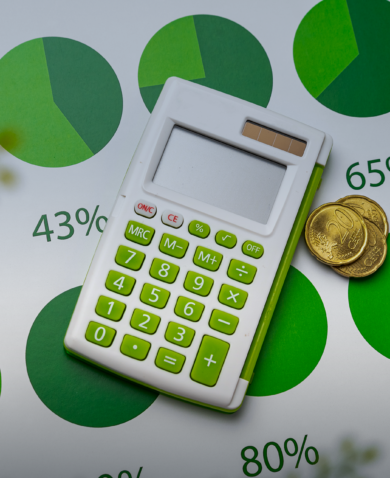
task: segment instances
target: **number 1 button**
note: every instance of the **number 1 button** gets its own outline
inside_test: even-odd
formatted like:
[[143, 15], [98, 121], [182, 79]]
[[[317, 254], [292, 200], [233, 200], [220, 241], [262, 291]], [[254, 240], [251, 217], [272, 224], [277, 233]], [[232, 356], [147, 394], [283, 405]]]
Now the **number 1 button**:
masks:
[[216, 385], [223, 365], [230, 346], [228, 343], [216, 338], [206, 335], [205, 335], [202, 340], [194, 365], [191, 372], [191, 379], [204, 385], [211, 387]]

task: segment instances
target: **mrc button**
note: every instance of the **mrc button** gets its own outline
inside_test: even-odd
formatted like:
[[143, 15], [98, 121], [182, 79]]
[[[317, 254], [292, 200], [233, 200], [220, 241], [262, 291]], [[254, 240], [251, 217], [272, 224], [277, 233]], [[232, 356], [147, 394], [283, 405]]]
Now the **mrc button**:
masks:
[[162, 215], [162, 222], [167, 225], [176, 228], [178, 228], [182, 226], [184, 219], [182, 215], [169, 210], [165, 210]]
[[263, 256], [264, 250], [264, 249], [262, 245], [258, 243], [251, 241], [247, 241], [243, 244], [242, 249], [242, 251], [245, 255], [258, 259]]
[[157, 211], [157, 207], [153, 204], [146, 201], [140, 200], [139, 200], [135, 202], [135, 204], [134, 209], [136, 213], [140, 215], [145, 217], [150, 218], [154, 217]]

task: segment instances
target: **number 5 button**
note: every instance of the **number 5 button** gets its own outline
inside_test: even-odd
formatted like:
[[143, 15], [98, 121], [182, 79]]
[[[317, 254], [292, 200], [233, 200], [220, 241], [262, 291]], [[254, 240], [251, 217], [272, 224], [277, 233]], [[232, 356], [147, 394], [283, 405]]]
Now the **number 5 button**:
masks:
[[248, 294], [247, 292], [230, 285], [223, 284], [220, 291], [218, 298], [219, 302], [230, 307], [237, 309], [242, 309], [244, 306], [247, 299]]

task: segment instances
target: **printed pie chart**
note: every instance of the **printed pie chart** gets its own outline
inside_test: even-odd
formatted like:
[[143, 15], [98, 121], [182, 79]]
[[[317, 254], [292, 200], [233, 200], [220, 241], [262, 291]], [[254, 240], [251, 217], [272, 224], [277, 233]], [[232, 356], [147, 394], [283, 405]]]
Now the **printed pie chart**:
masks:
[[74, 309], [82, 287], [76, 287], [57, 296], [44, 307], [35, 320], [29, 333], [26, 350], [26, 362], [29, 379], [37, 395], [47, 408], [63, 419], [78, 425], [89, 427], [108, 427], [117, 425], [133, 419], [145, 411], [155, 401], [159, 394], [152, 390], [141, 386], [72, 357], [65, 352], [63, 341]]
[[117, 129], [121, 119], [123, 104], [121, 88], [115, 73], [107, 61], [98, 53], [87, 45], [71, 39], [55, 37], [46, 37], [28, 41], [14, 48], [0, 59], [0, 144], [13, 155], [25, 162], [44, 167], [65, 167], [82, 162], [96, 154], [111, 140]]
[[257, 104], [264, 107], [268, 105], [271, 95], [273, 82], [271, 65], [264, 49], [257, 39], [243, 27], [232, 21], [218, 16], [208, 15], [194, 15], [178, 19], [161, 28], [150, 40], [144, 50], [139, 63], [138, 78], [141, 95], [147, 108], [151, 113], [167, 79], [172, 76], [179, 77]]
[[328, 328], [325, 309], [320, 296], [313, 285], [306, 276], [291, 265], [288, 273], [255, 368], [254, 377], [246, 393], [251, 396], [266, 396], [273, 395], [288, 391], [301, 383], [314, 371], [322, 356], [326, 345]]
[[[390, 284], [390, 261], [388, 256], [383, 265], [372, 275], [365, 278], [357, 279], [350, 278], [348, 293], [351, 313], [356, 326], [363, 337], [372, 348], [385, 357], [390, 359], [390, 323], [388, 310], [390, 310], [390, 296], [389, 292]], [[390, 241], [389, 236], [387, 242], [389, 248]]]
[[296, 69], [303, 84], [310, 94], [326, 107], [341, 114], [356, 117], [369, 117], [381, 115], [390, 112], [390, 2], [386, 0], [323, 0], [310, 10], [299, 25], [295, 37], [293, 50]]

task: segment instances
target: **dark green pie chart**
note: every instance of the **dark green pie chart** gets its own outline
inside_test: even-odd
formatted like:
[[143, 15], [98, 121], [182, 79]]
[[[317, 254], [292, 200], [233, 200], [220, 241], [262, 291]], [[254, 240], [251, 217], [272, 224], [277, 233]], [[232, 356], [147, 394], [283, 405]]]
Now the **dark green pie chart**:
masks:
[[264, 49], [257, 39], [243, 27], [232, 21], [218, 16], [208, 15], [194, 15], [180, 18], [166, 25], [157, 32], [146, 45], [140, 60], [138, 74], [138, 81], [142, 98], [147, 108], [151, 113], [167, 79], [172, 76], [179, 77], [251, 102], [264, 107], [268, 105], [271, 95], [273, 82], [271, 65]]
[[76, 287], [63, 293], [56, 297], [44, 307], [35, 320], [29, 334], [26, 350], [26, 362], [29, 379], [37, 395], [47, 408], [63, 419], [78, 425], [89, 427], [107, 427], [117, 425], [133, 419], [145, 411], [157, 399], [158, 393], [104, 371], [70, 356], [64, 350], [63, 342], [66, 331], [82, 287]]
[[[390, 322], [389, 318], [390, 302], [390, 262], [388, 256], [384, 263], [373, 275], [360, 279], [350, 279], [348, 293], [351, 313], [356, 326], [363, 337], [374, 349], [385, 357], [390, 359]], [[387, 243], [389, 248], [390, 242], [388, 238]]]
[[71, 39], [56, 37], [46, 37], [28, 41], [17, 46], [0, 59], [0, 138], [5, 138], [0, 144], [13, 155], [25, 162], [44, 167], [63, 167], [79, 163], [95, 155], [111, 140], [117, 129], [121, 120], [123, 105], [122, 92], [117, 76], [107, 61], [98, 53], [87, 45]]
[[341, 114], [356, 117], [370, 117], [390, 113], [390, 2], [386, 0], [322, 0], [308, 12], [298, 27], [295, 37], [293, 50], [296, 69], [303, 84], [310, 94], [326, 107]]
[[253, 380], [248, 389], [247, 395], [254, 396], [266, 396], [278, 394], [291, 389], [301, 383], [313, 372], [320, 360], [325, 349], [327, 337], [327, 319], [325, 309], [318, 292], [306, 276], [290, 265], [290, 267], [256, 366]]

